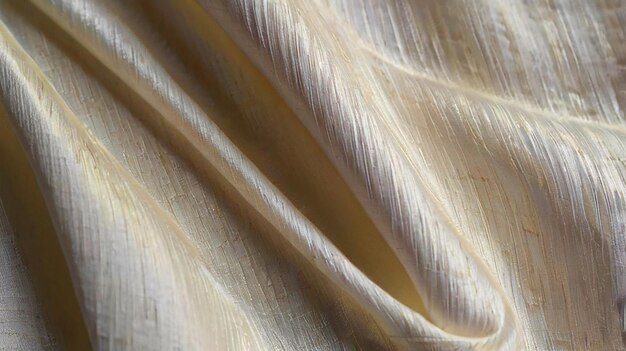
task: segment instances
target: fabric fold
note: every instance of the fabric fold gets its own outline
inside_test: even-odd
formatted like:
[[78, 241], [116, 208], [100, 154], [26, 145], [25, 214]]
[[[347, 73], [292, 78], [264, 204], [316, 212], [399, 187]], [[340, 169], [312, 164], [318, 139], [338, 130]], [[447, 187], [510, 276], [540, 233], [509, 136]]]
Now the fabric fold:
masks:
[[[448, 304], [443, 313], [448, 315], [441, 318], [442, 330], [426, 321], [423, 316], [398, 303], [383, 290], [376, 286], [344, 257], [306, 218], [293, 210], [293, 206], [237, 150], [212, 122], [202, 109], [181, 90], [173, 80], [163, 80], [167, 75], [138, 40], [121, 24], [116, 25], [114, 17], [103, 17], [107, 10], [89, 2], [80, 5], [70, 2], [34, 2], [72, 35], [148, 102], [159, 110], [165, 118], [162, 122], [176, 127], [186, 148], [191, 147], [228, 179], [249, 203], [267, 219], [284, 233], [289, 241], [333, 279], [349, 290], [356, 299], [364, 302], [366, 309], [374, 311], [377, 319], [382, 319], [402, 345], [408, 343], [432, 343], [457, 341], [481, 344], [501, 344], [500, 330], [510, 323], [497, 311], [490, 317], [476, 315], [468, 310], [450, 308], [459, 302], [439, 297], [445, 296], [441, 288], [451, 282], [458, 284], [453, 290], [465, 285], [450, 279], [448, 273], [444, 274], [434, 269], [439, 263], [424, 261], [422, 272], [430, 272], [438, 282], [434, 287], [429, 281], [417, 285], [418, 290], [432, 290], [428, 302], [435, 305]], [[478, 319], [475, 325], [457, 325], [449, 319], [459, 318], [451, 314], [453, 310], [457, 313], [462, 312], [469, 321]], [[477, 327], [488, 334], [464, 334], [465, 329]], [[169, 86], [164, 89], [157, 89], [155, 77]], [[416, 255], [412, 249], [407, 249], [399, 255], [402, 261], [404, 255]], [[404, 264], [408, 271], [415, 273], [414, 260], [408, 265]], [[444, 331], [448, 324], [452, 325], [451, 330], [460, 335], [448, 334]], [[110, 59], [127, 57], [126, 64]], [[107, 22], [95, 22], [95, 13]], [[472, 288], [481, 284], [491, 284], [486, 280], [478, 284], [471, 283]], [[483, 304], [493, 306], [494, 298]], [[465, 273], [453, 273], [453, 277], [458, 277]], [[391, 242], [392, 246], [400, 246], [399, 242]], [[422, 339], [423, 329], [429, 332]], [[91, 32], [87, 31], [88, 26], [96, 30]], [[477, 308], [481, 312], [486, 310]]]
[[[357, 300], [365, 302], [365, 309], [377, 311], [376, 316], [393, 328], [414, 328], [413, 320], [423, 318], [397, 302], [383, 290], [375, 285], [338, 251], [310, 221], [301, 215], [279, 191], [237, 150], [203, 111], [177, 85], [175, 81], [166, 79], [168, 75], [152, 58], [146, 49], [121, 25], [115, 26], [114, 17], [109, 17], [110, 22], [98, 28], [95, 15], [103, 19], [104, 8], [94, 9], [99, 5], [86, 3], [81, 6], [71, 2], [42, 2], [36, 4], [71, 34], [140, 95], [161, 112], [164, 120], [158, 122], [172, 127], [180, 133], [178, 141], [183, 148], [194, 150], [204, 162], [208, 162], [229, 181], [244, 198], [271, 223], [285, 235], [287, 239], [330, 278], [346, 288]], [[168, 82], [169, 89], [156, 89], [156, 76], [162, 82]], [[118, 57], [127, 57], [126, 66], [110, 60]], [[87, 26], [96, 28], [95, 32], [86, 31]], [[111, 36], [105, 35], [105, 31], [112, 31]], [[399, 336], [401, 345], [405, 337]], [[89, 33], [97, 37], [83, 36]], [[435, 329], [434, 335], [442, 333]], [[87, 22], [74, 22], [80, 19]]]
[[[252, 48], [248, 52], [298, 111], [304, 123], [325, 147], [331, 159], [338, 160], [337, 165], [345, 174], [357, 195], [394, 248], [412, 276], [430, 314], [437, 325], [451, 332], [470, 337], [488, 336], [488, 343], [515, 343], [514, 328], [515, 318], [504, 294], [484, 265], [474, 254], [454, 225], [440, 207], [403, 148], [407, 141], [394, 123], [396, 112], [376, 86], [372, 85], [366, 63], [359, 63], [359, 57], [340, 46], [343, 42], [338, 34], [325, 34], [321, 28], [334, 27], [329, 20], [311, 15], [305, 19], [292, 12], [292, 8], [300, 8], [299, 13], [321, 13], [313, 4], [237, 2], [218, 10], [214, 4], [204, 6], [233, 36], [239, 39], [241, 48]], [[362, 150], [368, 150], [368, 158], [361, 159]], [[223, 14], [231, 13], [235, 20]]]

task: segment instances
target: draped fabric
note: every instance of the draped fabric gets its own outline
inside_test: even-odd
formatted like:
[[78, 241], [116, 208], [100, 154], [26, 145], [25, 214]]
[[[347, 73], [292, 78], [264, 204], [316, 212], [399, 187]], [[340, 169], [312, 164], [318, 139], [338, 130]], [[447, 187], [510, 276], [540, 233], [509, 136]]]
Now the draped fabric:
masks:
[[626, 273], [626, 2], [613, 0], [0, 0], [0, 349], [25, 350], [624, 350]]

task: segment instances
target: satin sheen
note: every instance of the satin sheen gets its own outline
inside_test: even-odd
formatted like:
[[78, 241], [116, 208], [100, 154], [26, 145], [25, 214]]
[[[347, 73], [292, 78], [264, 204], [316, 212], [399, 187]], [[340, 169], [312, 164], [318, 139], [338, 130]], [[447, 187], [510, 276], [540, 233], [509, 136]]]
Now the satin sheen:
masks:
[[610, 0], [446, 1], [422, 0], [0, 0], [0, 350], [624, 350], [626, 295], [626, 2]]

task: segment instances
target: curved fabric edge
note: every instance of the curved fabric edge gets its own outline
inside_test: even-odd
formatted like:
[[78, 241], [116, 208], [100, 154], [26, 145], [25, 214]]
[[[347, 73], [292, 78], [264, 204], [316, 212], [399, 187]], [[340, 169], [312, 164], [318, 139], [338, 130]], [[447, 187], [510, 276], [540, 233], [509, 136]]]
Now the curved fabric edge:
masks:
[[[514, 347], [519, 343], [516, 317], [506, 295], [486, 266], [464, 239], [441, 208], [402, 147], [403, 136], [397, 134], [384, 118], [397, 113], [369, 79], [368, 64], [342, 46], [347, 39], [336, 33], [324, 32], [324, 28], [333, 28], [331, 19], [322, 19], [316, 4], [242, 1], [218, 5], [200, 1], [205, 10], [216, 19], [274, 84], [322, 145], [352, 186], [355, 192], [396, 251], [410, 273], [435, 323], [425, 322], [430, 327], [441, 328], [455, 335], [485, 340], [485, 347]], [[363, 159], [363, 149], [374, 155]], [[307, 19], [302, 18], [301, 13], [307, 13]]]
[[[108, 10], [91, 3], [77, 4], [70, 1], [43, 1], [35, 0], [35, 4], [47, 14], [144, 99], [161, 112], [164, 124], [172, 128], [180, 136], [176, 142], [188, 148], [195, 149], [202, 161], [210, 164], [258, 211], [284, 235], [286, 239], [328, 276], [345, 289], [378, 319], [401, 344], [428, 344], [437, 348], [484, 346], [491, 347], [495, 343], [499, 345], [510, 341], [498, 332], [480, 337], [459, 335], [447, 332], [427, 321], [424, 317], [402, 305], [382, 289], [374, 284], [345, 258], [343, 254], [307, 219], [250, 163], [210, 120], [209, 116], [170, 79], [166, 87], [157, 87], [155, 79], [157, 75], [161, 78], [169, 76], [151, 56], [146, 48], [113, 15], [105, 16]], [[510, 331], [503, 319], [498, 328]], [[420, 342], [408, 342], [418, 337]]]

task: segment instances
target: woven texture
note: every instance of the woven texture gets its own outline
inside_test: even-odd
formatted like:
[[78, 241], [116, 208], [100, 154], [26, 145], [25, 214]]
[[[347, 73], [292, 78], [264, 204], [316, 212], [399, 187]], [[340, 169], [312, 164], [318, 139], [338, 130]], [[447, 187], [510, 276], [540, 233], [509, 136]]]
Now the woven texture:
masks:
[[626, 2], [615, 0], [108, 0], [0, 0], [0, 350], [155, 350], [625, 350], [626, 241]]

